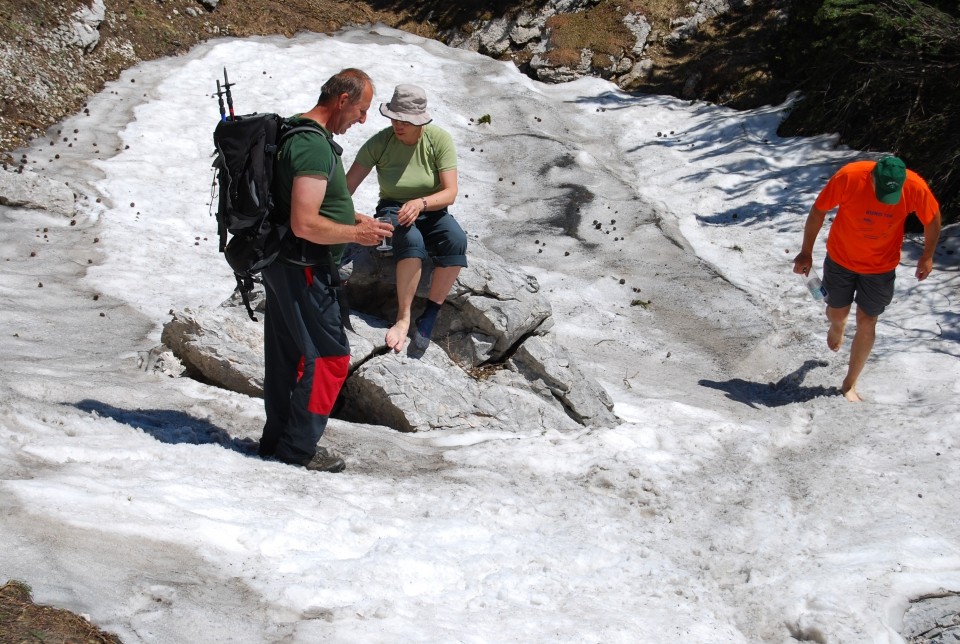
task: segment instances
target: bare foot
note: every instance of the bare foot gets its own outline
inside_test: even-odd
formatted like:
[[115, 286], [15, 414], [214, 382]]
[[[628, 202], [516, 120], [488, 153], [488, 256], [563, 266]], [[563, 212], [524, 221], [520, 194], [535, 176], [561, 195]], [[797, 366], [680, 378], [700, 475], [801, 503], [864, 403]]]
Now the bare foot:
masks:
[[850, 402], [863, 402], [863, 398], [860, 398], [853, 386], [847, 387], [846, 385], [842, 385], [841, 391], [845, 399]]
[[385, 337], [385, 344], [396, 352], [401, 352], [406, 342], [409, 326], [409, 322], [397, 321], [388, 331]]
[[833, 324], [832, 322], [827, 334], [827, 342], [828, 346], [833, 352], [838, 352], [843, 342], [844, 336], [845, 324]]

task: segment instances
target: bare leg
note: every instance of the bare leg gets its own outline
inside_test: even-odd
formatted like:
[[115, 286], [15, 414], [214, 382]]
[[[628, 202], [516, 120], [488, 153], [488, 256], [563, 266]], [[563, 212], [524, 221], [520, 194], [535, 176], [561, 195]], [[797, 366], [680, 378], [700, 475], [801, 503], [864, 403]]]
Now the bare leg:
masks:
[[827, 345], [834, 352], [838, 352], [843, 342], [845, 328], [850, 309], [849, 305], [842, 308], [833, 308], [829, 306], [826, 307], [826, 316], [830, 323], [830, 326], [827, 335]]
[[856, 392], [856, 384], [874, 345], [878, 316], [871, 316], [861, 312], [858, 307], [856, 318], [856, 330], [852, 344], [848, 371], [841, 388], [844, 396], [848, 401], [855, 402], [863, 401]]
[[411, 308], [414, 297], [421, 278], [422, 264], [421, 260], [417, 258], [405, 258], [396, 263], [396, 276], [398, 311], [395, 323], [387, 332], [385, 339], [385, 344], [396, 352], [400, 352], [404, 347], [411, 321]]
[[441, 267], [435, 268], [431, 277], [431, 284], [427, 298], [436, 303], [441, 304], [444, 302], [459, 274], [462, 268], [456, 265], [451, 267]]

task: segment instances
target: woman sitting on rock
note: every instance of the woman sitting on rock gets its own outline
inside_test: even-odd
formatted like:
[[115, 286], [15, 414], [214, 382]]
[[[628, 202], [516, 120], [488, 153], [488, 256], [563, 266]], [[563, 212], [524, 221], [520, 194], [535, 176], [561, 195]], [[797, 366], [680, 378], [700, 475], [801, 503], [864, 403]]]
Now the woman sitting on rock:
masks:
[[391, 125], [371, 137], [361, 148], [347, 174], [348, 187], [352, 195], [375, 166], [380, 190], [376, 216], [388, 216], [395, 227], [392, 242], [395, 260], [398, 309], [396, 321], [386, 334], [385, 344], [397, 353], [403, 349], [410, 328], [412, 303], [421, 277], [423, 260], [430, 256], [434, 265], [426, 308], [416, 321], [413, 336], [414, 345], [423, 351], [428, 346], [437, 316], [462, 267], [466, 267], [466, 234], [446, 208], [455, 202], [458, 190], [457, 157], [452, 138], [446, 131], [430, 122], [425, 91], [417, 85], [402, 84], [397, 86], [391, 101], [380, 106], [380, 113], [391, 120]]

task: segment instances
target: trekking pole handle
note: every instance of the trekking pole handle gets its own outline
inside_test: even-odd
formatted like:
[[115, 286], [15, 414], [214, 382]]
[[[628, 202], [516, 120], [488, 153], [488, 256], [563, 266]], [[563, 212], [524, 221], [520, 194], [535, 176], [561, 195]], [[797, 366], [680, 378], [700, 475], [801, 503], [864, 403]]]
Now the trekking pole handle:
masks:
[[224, 93], [221, 87], [219, 79], [217, 79], [217, 91], [216, 96], [218, 97], [219, 109], [220, 116], [222, 121], [226, 120], [225, 112], [224, 99]]
[[224, 88], [230, 115], [230, 121], [236, 120], [232, 96], [230, 88], [233, 84], [229, 82], [226, 68], [225, 66], [223, 71], [224, 75], [224, 82], [223, 86]]

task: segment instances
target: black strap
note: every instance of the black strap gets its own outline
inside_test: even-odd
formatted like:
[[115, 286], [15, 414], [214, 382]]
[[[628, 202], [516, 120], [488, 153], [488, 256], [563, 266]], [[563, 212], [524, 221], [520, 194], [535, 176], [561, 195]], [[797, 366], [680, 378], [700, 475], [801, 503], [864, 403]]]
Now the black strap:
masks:
[[327, 256], [331, 279], [331, 284], [338, 299], [341, 316], [341, 321], [344, 327], [350, 331], [354, 331], [350, 318], [350, 309], [345, 285], [340, 278], [339, 268], [333, 260], [332, 253], [328, 251]]
[[333, 140], [332, 135], [317, 126], [309, 125], [299, 125], [291, 128], [282, 135], [277, 148], [279, 150], [290, 136], [302, 132], [313, 132], [325, 138], [331, 147], [337, 158], [341, 157], [343, 152], [342, 148], [337, 142]]
[[[350, 318], [350, 310], [345, 285], [340, 278], [339, 270], [333, 259], [332, 254], [328, 250], [327, 254], [330, 279], [330, 285], [337, 297], [340, 309], [342, 325], [350, 331], [354, 331]], [[237, 290], [240, 294], [245, 307], [251, 320], [257, 323], [258, 319], [254, 314], [249, 295], [253, 289], [254, 283], [252, 278], [235, 275], [237, 282]]]
[[252, 291], [254, 286], [252, 278], [248, 276], [242, 277], [235, 274], [237, 282], [237, 290], [240, 294], [245, 307], [251, 320], [255, 322], [259, 322], [257, 318], [254, 314], [249, 295]]

